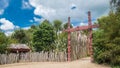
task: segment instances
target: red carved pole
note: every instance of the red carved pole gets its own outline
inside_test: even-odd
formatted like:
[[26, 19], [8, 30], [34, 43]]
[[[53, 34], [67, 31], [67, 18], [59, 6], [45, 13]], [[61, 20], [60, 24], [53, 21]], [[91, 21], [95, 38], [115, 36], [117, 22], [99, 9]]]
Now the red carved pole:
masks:
[[70, 36], [71, 34], [69, 28], [70, 30], [70, 17], [68, 17], [68, 55], [67, 60], [70, 61], [71, 61], [71, 40]]
[[90, 51], [89, 44], [89, 36], [87, 36], [87, 47], [88, 51], [87, 49], [87, 54], [90, 55]]
[[63, 31], [68, 32], [68, 42], [67, 46], [68, 50], [67, 48], [68, 51], [67, 56], [67, 60], [70, 61], [71, 61], [71, 32], [83, 30], [85, 30], [89, 29], [90, 34], [89, 32], [88, 42], [89, 46], [88, 44], [89, 50], [89, 52], [92, 60], [93, 62], [93, 54], [92, 41], [92, 28], [96, 28], [100, 26], [98, 25], [92, 25], [91, 18], [91, 14], [89, 10], [88, 15], [88, 26], [79, 26], [74, 28], [70, 28], [70, 17], [68, 17], [68, 29]]
[[91, 59], [92, 62], [93, 60], [93, 54], [92, 41], [92, 27], [91, 16], [91, 12], [89, 10], [88, 15], [88, 19], [89, 31], [90, 35], [89, 33], [89, 47]]

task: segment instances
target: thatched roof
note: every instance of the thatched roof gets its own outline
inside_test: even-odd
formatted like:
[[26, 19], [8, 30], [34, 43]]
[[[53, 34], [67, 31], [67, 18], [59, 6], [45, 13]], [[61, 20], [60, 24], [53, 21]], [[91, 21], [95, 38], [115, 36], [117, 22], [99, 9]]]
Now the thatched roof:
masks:
[[27, 52], [25, 51], [30, 51], [30, 48], [25, 44], [11, 44], [8, 48], [8, 50], [13, 51], [22, 51], [25, 52], [23, 51]]
[[14, 49], [31, 49], [25, 44], [12, 44], [7, 48]]

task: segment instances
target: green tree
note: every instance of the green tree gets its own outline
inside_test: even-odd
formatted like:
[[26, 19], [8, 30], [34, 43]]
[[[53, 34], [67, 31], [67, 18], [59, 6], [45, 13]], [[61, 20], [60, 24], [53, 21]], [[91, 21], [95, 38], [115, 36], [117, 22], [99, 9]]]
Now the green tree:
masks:
[[[68, 23], [65, 23], [63, 26], [64, 29], [67, 29], [68, 27]], [[70, 23], [70, 27], [73, 28], [73, 27]]]
[[111, 7], [115, 9], [116, 10], [118, 11], [116, 12], [120, 12], [120, 0], [111, 0], [110, 3]]
[[40, 25], [38, 30], [34, 32], [33, 37], [33, 46], [35, 47], [36, 51], [39, 51], [37, 52], [42, 51], [48, 51], [53, 50], [54, 46], [52, 46], [53, 41], [54, 43], [55, 38], [55, 34], [54, 29], [50, 22], [46, 20], [44, 21], [40, 24]]
[[17, 39], [13, 38], [10, 36], [8, 38], [8, 44], [10, 44], [15, 43], [13, 44], [19, 43]]
[[55, 39], [55, 42], [53, 44], [55, 47], [54, 51], [57, 52], [63, 52], [61, 51], [65, 52], [67, 49], [67, 32], [64, 32], [60, 33], [57, 37], [59, 38]]
[[34, 49], [32, 41], [33, 37], [33, 33], [38, 29], [38, 26], [33, 25], [29, 28], [31, 29], [25, 30], [24, 30], [26, 35], [28, 39], [28, 43], [29, 47], [33, 50], [31, 51], [35, 51], [35, 47]]
[[[97, 31], [99, 32], [95, 32], [95, 35], [97, 36], [93, 36], [95, 40], [94, 41], [94, 49], [95, 53], [94, 56], [96, 61], [100, 63], [106, 63], [114, 65], [120, 65], [120, 41], [119, 43], [120, 39], [120, 15], [114, 14], [116, 13], [110, 13], [109, 16], [103, 17], [99, 19], [98, 18], [98, 22], [100, 26], [99, 30], [100, 28], [100, 30]], [[100, 32], [98, 31], [103, 30]]]
[[0, 53], [5, 53], [7, 47], [8, 41], [7, 37], [6, 36], [3, 32], [0, 32]]
[[62, 22], [59, 20], [54, 20], [53, 25], [55, 29], [56, 33], [56, 37], [57, 35], [57, 33], [60, 32], [61, 28], [62, 30]]
[[[55, 47], [55, 52], [64, 51], [68, 50], [67, 49], [67, 32], [61, 32], [58, 36], [57, 34], [57, 39], [56, 39], [54, 44], [53, 44]], [[63, 29], [67, 29], [68, 27], [68, 23], [64, 23], [66, 24], [63, 24]], [[69, 26], [72, 28], [72, 25]]]
[[12, 34], [11, 38], [12, 38], [18, 41], [18, 43], [28, 43], [29, 40], [25, 33], [25, 31], [21, 29], [18, 30], [17, 30]]
[[[58, 20], [55, 20], [53, 23], [55, 30], [56, 34], [56, 38], [54, 43], [52, 45], [56, 46], [55, 47], [54, 51], [56, 52], [60, 52], [64, 51], [64, 53], [67, 49], [67, 32], [59, 32], [63, 29], [65, 28], [62, 26], [62, 22]], [[67, 28], [67, 25], [64, 26]]]

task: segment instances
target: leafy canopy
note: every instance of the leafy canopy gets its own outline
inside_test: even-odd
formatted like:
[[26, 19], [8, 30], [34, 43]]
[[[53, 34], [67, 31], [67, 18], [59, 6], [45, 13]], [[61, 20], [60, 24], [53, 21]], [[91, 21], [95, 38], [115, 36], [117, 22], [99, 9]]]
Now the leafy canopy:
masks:
[[25, 31], [21, 29], [17, 30], [13, 33], [11, 37], [16, 40], [19, 42], [17, 43], [28, 43], [28, 37], [26, 35]]
[[8, 41], [8, 40], [4, 33], [2, 32], [0, 32], [0, 53], [5, 53], [7, 47]]
[[48, 51], [53, 50], [54, 46], [50, 45], [54, 42], [55, 38], [55, 34], [53, 26], [52, 27], [51, 23], [48, 23], [50, 22], [46, 20], [44, 21], [40, 24], [39, 29], [34, 32], [33, 37], [33, 46], [35, 47], [36, 51]]
[[93, 35], [94, 41], [93, 39], [94, 43], [93, 45], [94, 47], [94, 56], [95, 60], [99, 63], [106, 63], [114, 65], [120, 65], [120, 13], [118, 16], [116, 13], [112, 13], [112, 11], [108, 16], [104, 17], [103, 17], [99, 19], [98, 20], [99, 26], [100, 24], [99, 31], [98, 29], [95, 33], [94, 31], [94, 37]]

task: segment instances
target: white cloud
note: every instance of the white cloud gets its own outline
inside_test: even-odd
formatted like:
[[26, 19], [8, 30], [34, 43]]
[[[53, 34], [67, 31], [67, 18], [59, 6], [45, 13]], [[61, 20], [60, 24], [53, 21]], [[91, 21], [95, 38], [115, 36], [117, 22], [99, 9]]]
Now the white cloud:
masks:
[[25, 1], [25, 0], [22, 0], [22, 9], [31, 9], [32, 8], [30, 4], [28, 4], [30, 3]]
[[52, 15], [53, 18], [56, 14], [55, 15], [56, 11], [54, 9], [50, 8], [47, 7], [47, 8], [41, 5], [40, 5], [38, 6], [37, 6], [34, 12], [35, 15], [39, 15], [44, 17], [42, 18], [50, 19]]
[[8, 20], [4, 19], [6, 18], [2, 18], [1, 17], [0, 22], [2, 25], [0, 27], [2, 30], [9, 30], [14, 29], [14, 27], [13, 23]]
[[14, 29], [17, 29], [21, 27], [15, 25], [10, 21], [5, 18], [1, 18], [0, 21], [0, 25], [1, 23], [0, 28], [0, 29], [4, 31], [6, 36], [10, 36], [12, 34]]
[[0, 14], [1, 16], [4, 12], [5, 8], [7, 8], [9, 4], [9, 0], [0, 0]]
[[25, 27], [21, 29], [27, 30], [31, 28], [29, 27]]
[[82, 22], [81, 21], [80, 26], [84, 26], [88, 25], [88, 23], [84, 23]]
[[20, 27], [19, 26], [15, 26], [15, 29], [19, 29]]
[[72, 25], [73, 27], [77, 27], [73, 24]]
[[[67, 17], [70, 16], [71, 18], [71, 19], [79, 21], [82, 20], [86, 20], [87, 18], [87, 12], [90, 10], [92, 12], [92, 16], [93, 18], [97, 18], [101, 16], [102, 15], [107, 14], [109, 9], [109, 0], [86, 0], [88, 1], [84, 0], [63, 0], [65, 1], [61, 0], [56, 0], [58, 1], [54, 0], [29, 0], [29, 2], [34, 8], [35, 6], [34, 14], [37, 15], [42, 16], [42, 17], [51, 21], [53, 21], [55, 19], [59, 19], [63, 21], [67, 21]], [[75, 10], [71, 10], [71, 9], [73, 6], [77, 8]]]
[[15, 30], [13, 29], [18, 28], [20, 27], [16, 26], [11, 22], [5, 18], [1, 18], [0, 20], [1, 26], [0, 24], [0, 29], [6, 31], [11, 30]]
[[33, 17], [34, 21], [39, 23], [44, 21], [46, 19], [34, 17], [34, 19]]
[[6, 36], [10, 36], [13, 32], [14, 31], [6, 31], [5, 34]]

